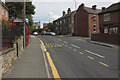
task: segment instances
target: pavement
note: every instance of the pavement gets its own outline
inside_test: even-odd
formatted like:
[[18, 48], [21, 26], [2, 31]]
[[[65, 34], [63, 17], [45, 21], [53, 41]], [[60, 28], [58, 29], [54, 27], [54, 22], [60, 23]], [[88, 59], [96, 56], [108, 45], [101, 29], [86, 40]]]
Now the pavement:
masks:
[[[93, 44], [83, 40], [84, 39], [80, 39], [62, 36], [50, 36], [45, 35], [41, 36], [38, 36], [43, 42], [45, 46], [47, 51], [46, 54], [49, 53], [50, 58], [51, 57], [53, 64], [54, 64], [57, 71], [54, 72], [57, 72], [59, 74], [60, 78], [114, 78], [118, 78], [118, 49], [114, 48], [112, 48], [104, 46]], [[50, 67], [49, 72], [51, 73], [55, 71], [53, 69], [52, 71], [52, 66], [50, 65], [49, 58], [47, 59]], [[52, 77], [54, 78], [54, 73]], [[114, 80], [116, 79], [112, 79]]]
[[47, 75], [45, 65], [44, 60], [41, 49], [40, 44], [40, 42], [37, 37], [33, 36], [31, 36], [31, 41], [29, 45], [27, 46], [22, 54], [18, 60], [13, 63], [11, 71], [9, 71], [5, 76], [4, 74], [3, 78], [47, 78]]

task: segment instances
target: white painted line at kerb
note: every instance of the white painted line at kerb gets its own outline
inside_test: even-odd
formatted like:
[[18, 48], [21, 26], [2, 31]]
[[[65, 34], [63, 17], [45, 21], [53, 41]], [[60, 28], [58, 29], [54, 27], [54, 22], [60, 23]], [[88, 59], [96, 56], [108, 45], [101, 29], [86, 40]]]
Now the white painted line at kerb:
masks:
[[81, 48], [75, 45], [71, 44], [71, 46], [75, 47], [80, 49]]
[[64, 43], [69, 43], [65, 41], [64, 41]]
[[100, 55], [87, 50], [84, 50], [87, 52], [97, 56], [102, 58], [106, 58], [105, 57]]

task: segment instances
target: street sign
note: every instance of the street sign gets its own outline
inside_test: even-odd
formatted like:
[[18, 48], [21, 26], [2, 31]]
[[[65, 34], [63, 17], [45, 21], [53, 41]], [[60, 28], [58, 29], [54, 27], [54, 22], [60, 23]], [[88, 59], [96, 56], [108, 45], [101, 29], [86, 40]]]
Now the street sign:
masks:
[[28, 24], [29, 20], [27, 17], [26, 19], [25, 19], [27, 24]]
[[15, 18], [13, 22], [17, 23], [18, 22], [23, 22], [23, 20], [21, 19], [16, 18], [16, 20]]

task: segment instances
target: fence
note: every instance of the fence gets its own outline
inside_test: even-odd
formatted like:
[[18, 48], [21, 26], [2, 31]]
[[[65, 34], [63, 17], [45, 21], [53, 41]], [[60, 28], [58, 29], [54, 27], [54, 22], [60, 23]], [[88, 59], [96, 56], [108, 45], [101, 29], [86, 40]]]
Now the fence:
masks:
[[7, 31], [9, 30], [6, 30], [2, 29], [2, 50], [3, 50], [13, 47], [13, 43], [16, 42], [17, 38], [21, 36], [22, 34], [23, 29], [22, 26], [14, 25], [15, 26], [11, 27], [11, 30]]

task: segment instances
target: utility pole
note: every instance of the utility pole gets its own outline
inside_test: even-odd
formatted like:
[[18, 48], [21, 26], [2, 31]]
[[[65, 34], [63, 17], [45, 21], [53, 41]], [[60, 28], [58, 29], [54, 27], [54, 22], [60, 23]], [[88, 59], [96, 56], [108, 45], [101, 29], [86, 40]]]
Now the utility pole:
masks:
[[24, 32], [24, 49], [25, 47], [25, 24], [26, 12], [26, 4], [25, 0], [24, 1], [24, 7], [23, 5], [24, 9], [23, 8], [24, 12], [24, 28], [23, 26]]
[[[78, 1], [74, 0], [75, 4], [75, 12], [76, 14], [77, 6], [77, 2]], [[76, 33], [75, 31], [77, 37], [77, 26], [75, 29]], [[74, 18], [76, 19], [78, 17]], [[77, 20], [75, 20], [75, 21], [76, 21]], [[75, 26], [74, 25], [74, 27], [75, 27]]]

